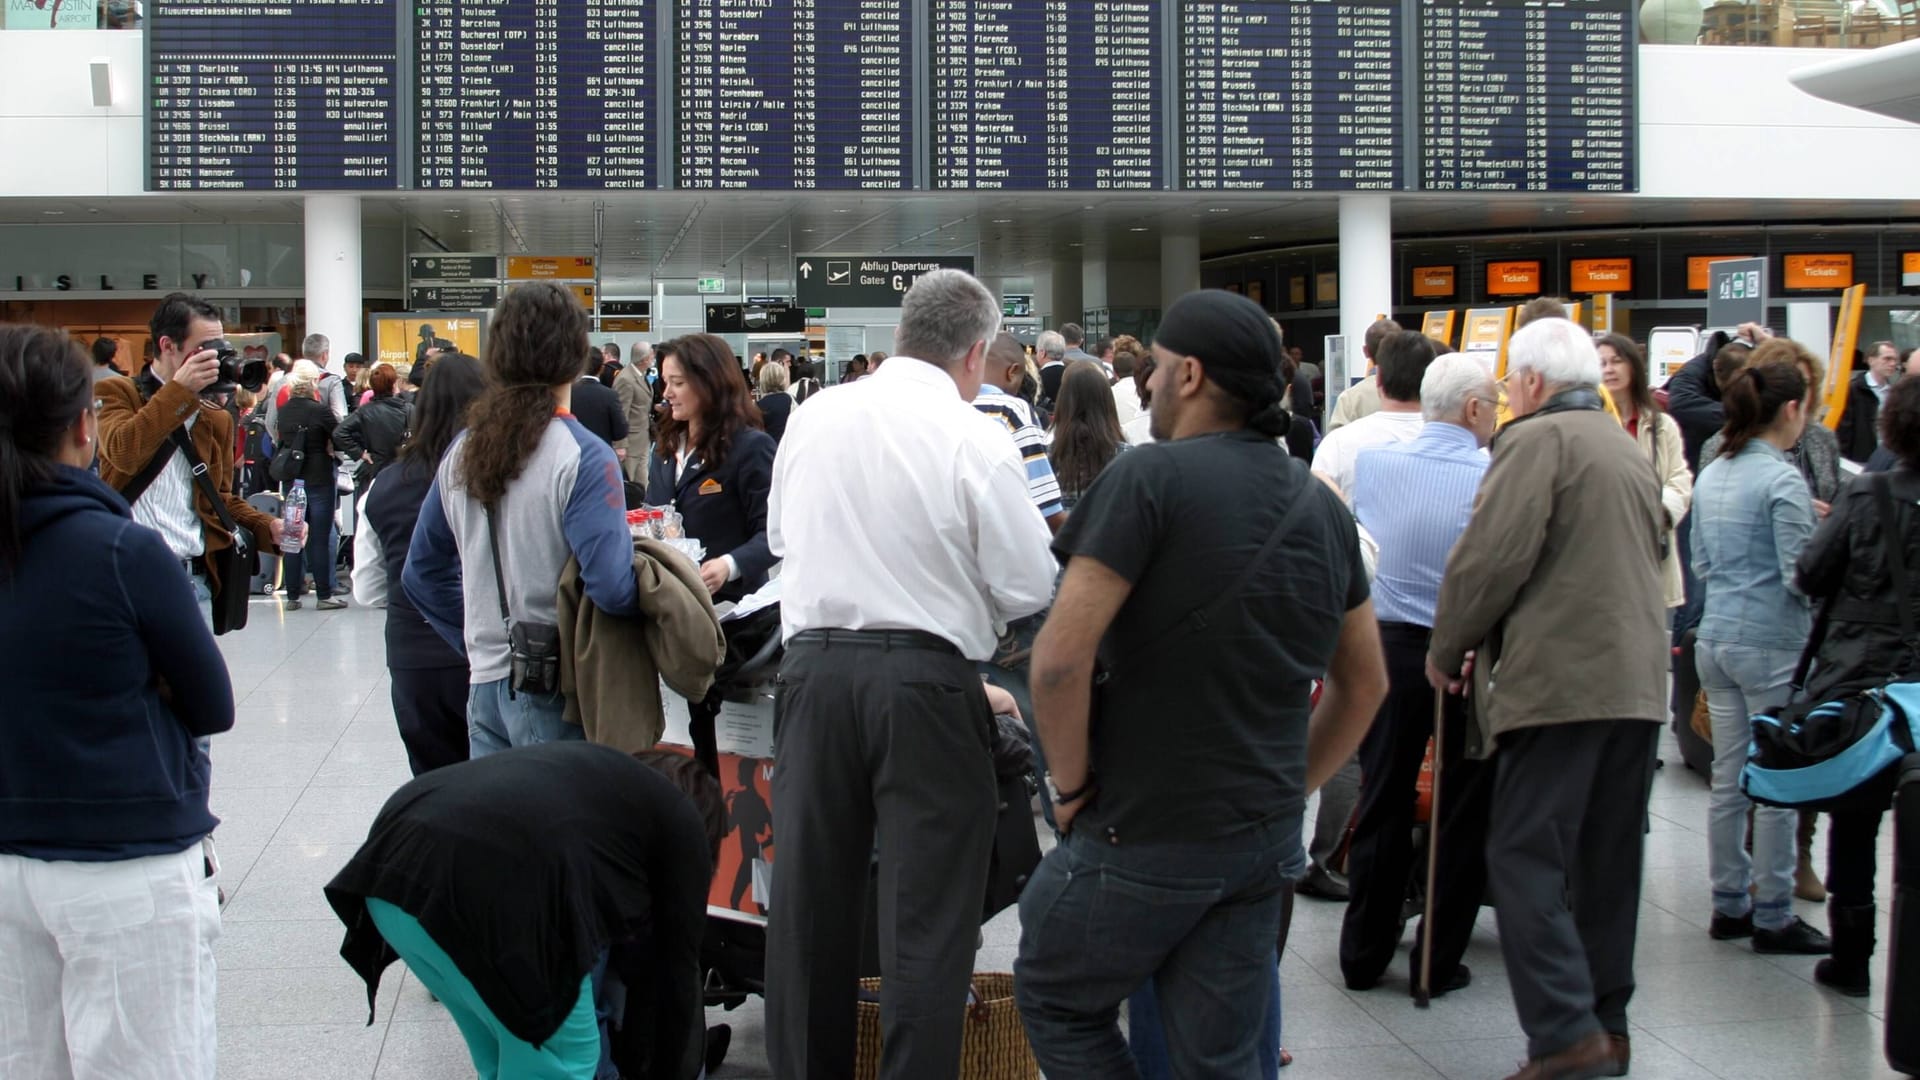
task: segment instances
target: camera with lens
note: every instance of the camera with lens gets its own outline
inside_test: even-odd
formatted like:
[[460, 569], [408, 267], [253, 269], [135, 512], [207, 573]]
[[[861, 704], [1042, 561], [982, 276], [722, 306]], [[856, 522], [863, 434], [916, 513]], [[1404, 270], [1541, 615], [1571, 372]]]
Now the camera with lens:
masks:
[[215, 351], [218, 365], [217, 380], [203, 391], [203, 395], [232, 393], [238, 387], [257, 393], [269, 379], [269, 364], [264, 358], [246, 358], [223, 337], [201, 342], [192, 352], [196, 353], [211, 350]]

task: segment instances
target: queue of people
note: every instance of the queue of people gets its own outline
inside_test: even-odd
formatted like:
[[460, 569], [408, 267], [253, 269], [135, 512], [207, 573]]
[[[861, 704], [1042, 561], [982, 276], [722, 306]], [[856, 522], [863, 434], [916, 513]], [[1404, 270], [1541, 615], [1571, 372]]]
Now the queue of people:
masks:
[[[774, 1076], [839, 1079], [854, 1073], [856, 980], [870, 871], [877, 886], [883, 1078], [955, 1078], [998, 801], [990, 752], [996, 714], [1030, 727], [1056, 844], [1024, 886], [1014, 997], [1035, 1059], [1048, 1076], [1274, 1076], [1287, 1061], [1278, 975], [1295, 889], [1346, 900], [1339, 965], [1357, 993], [1392, 983], [1410, 893], [1417, 779], [1431, 739], [1449, 796], [1428, 836], [1439, 870], [1404, 985], [1437, 998], [1471, 984], [1463, 958], [1483, 896], [1490, 897], [1529, 1059], [1511, 1080], [1626, 1075], [1645, 824], [1675, 618], [1700, 605], [1698, 661], [1714, 735], [1706, 932], [1768, 952], [1824, 955], [1814, 977], [1845, 995], [1870, 992], [1879, 829], [1892, 792], [1876, 790], [1830, 815], [1826, 934], [1793, 914], [1811, 862], [1809, 816], [1750, 802], [1740, 789], [1750, 716], [1784, 702], [1802, 649], [1820, 695], [1915, 671], [1904, 571], [1920, 554], [1920, 379], [1873, 385], [1876, 444], [1898, 460], [1887, 485], [1840, 481], [1833, 433], [1817, 424], [1821, 365], [1801, 346], [1759, 332], [1708, 357], [1717, 432], [1663, 410], [1632, 340], [1592, 335], [1544, 308], [1511, 339], [1506, 374], [1386, 323], [1368, 331], [1376, 403], [1319, 441], [1278, 326], [1250, 299], [1204, 290], [1170, 305], [1151, 345], [1043, 333], [1037, 363], [1000, 327], [999, 300], [970, 274], [938, 270], [905, 294], [894, 346], [850, 386], [806, 389], [805, 362], [775, 352], [750, 380], [725, 340], [702, 333], [620, 357], [589, 345], [590, 319], [563, 287], [532, 282], [505, 297], [482, 357], [443, 354], [405, 403], [386, 364], [336, 413], [317, 334], [269, 396], [276, 437], [305, 453], [310, 525], [328, 533], [336, 452], [365, 465], [352, 588], [364, 606], [383, 606], [393, 708], [412, 771], [326, 892], [370, 999], [397, 958], [449, 1009], [483, 1077], [698, 1076], [711, 1058], [700, 1005], [705, 896], [726, 826], [712, 747], [717, 698], [693, 702], [693, 756], [588, 745], [557, 675], [563, 577], [610, 619], [642, 611], [626, 485], [677, 509], [704, 557], [684, 570], [705, 604], [739, 601], [779, 577], [782, 660], [774, 737], [781, 862], [767, 933], [767, 1047]], [[234, 701], [206, 614], [226, 582], [213, 555], [237, 542], [276, 552], [286, 527], [233, 495], [234, 429], [217, 384], [218, 311], [182, 294], [156, 312], [154, 369], [136, 382], [55, 331], [0, 325], [0, 640], [17, 717], [63, 716], [63, 724], [0, 722], [0, 892], [0, 1074], [211, 1077], [219, 874], [206, 739], [234, 725]], [[63, 919], [45, 897], [136, 893], [145, 918]], [[75, 655], [45, 622], [80, 619], [102, 654]], [[336, 606], [328, 561], [313, 568], [322, 607]], [[1323, 809], [1309, 856], [1304, 807], [1319, 790]]]

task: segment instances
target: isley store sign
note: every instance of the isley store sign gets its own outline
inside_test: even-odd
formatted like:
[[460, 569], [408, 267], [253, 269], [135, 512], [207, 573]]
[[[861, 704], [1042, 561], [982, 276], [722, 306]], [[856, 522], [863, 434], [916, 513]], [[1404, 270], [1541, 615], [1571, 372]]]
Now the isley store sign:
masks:
[[[113, 291], [123, 286], [114, 284], [112, 275], [102, 274], [97, 276], [97, 286], [87, 282], [78, 282], [74, 274], [60, 274], [52, 277], [50, 286], [42, 275], [14, 275], [15, 291], [19, 292], [52, 290], [61, 292], [96, 288], [100, 291]], [[158, 274], [149, 273], [140, 275], [139, 290], [158, 291], [161, 287]], [[190, 275], [195, 289], [204, 289], [213, 279], [213, 275], [206, 273], [195, 273]]]

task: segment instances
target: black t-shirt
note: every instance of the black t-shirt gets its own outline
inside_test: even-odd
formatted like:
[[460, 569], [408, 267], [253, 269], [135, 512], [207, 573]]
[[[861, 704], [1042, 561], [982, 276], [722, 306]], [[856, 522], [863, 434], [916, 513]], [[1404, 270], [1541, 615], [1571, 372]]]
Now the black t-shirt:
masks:
[[[1340, 500], [1273, 441], [1248, 431], [1150, 444], [1117, 458], [1092, 485], [1054, 542], [1061, 557], [1091, 556], [1134, 586], [1103, 639], [1099, 655], [1110, 677], [1097, 693], [1092, 725], [1092, 759], [1101, 791], [1074, 826], [1132, 843], [1217, 839], [1304, 810], [1310, 681], [1326, 672], [1344, 615], [1369, 597], [1355, 524]], [[1197, 633], [1185, 619], [1233, 586], [1295, 499], [1313, 499], [1233, 603]]]

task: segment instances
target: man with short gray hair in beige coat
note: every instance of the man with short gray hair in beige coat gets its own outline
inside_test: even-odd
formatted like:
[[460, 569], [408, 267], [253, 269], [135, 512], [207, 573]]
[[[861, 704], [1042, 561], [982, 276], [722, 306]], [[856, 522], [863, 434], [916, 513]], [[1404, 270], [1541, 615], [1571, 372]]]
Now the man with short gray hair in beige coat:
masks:
[[1626, 1074], [1629, 1058], [1627, 1004], [1634, 990], [1633, 961], [1642, 872], [1644, 818], [1663, 703], [1668, 635], [1658, 549], [1665, 523], [1658, 482], [1631, 436], [1605, 411], [1599, 396], [1600, 363], [1589, 333], [1565, 319], [1543, 319], [1517, 332], [1510, 343], [1508, 391], [1515, 419], [1496, 436], [1477, 511], [1447, 561], [1428, 657], [1428, 679], [1438, 688], [1458, 689], [1471, 679], [1479, 729], [1468, 733], [1469, 754], [1498, 753], [1486, 858], [1502, 947], [1531, 1060], [1509, 1080], [1569, 1080]]

